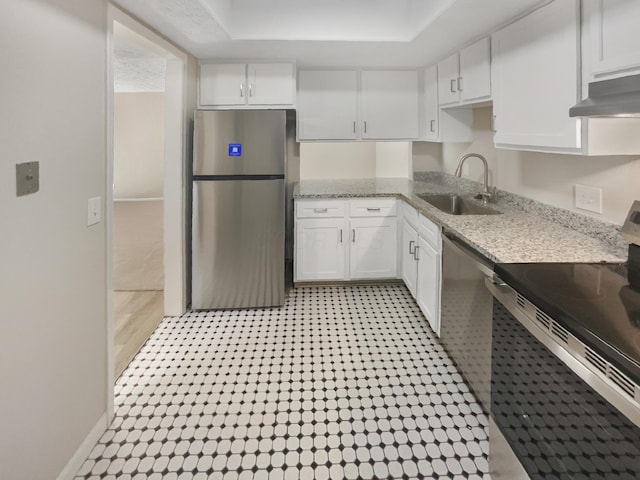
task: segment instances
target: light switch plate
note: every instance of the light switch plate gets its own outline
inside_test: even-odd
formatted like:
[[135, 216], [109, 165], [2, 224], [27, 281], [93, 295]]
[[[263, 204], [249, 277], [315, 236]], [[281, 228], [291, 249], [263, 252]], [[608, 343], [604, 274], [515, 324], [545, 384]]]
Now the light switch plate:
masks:
[[87, 226], [95, 225], [101, 221], [101, 197], [93, 197], [88, 200], [88, 211]]
[[597, 187], [575, 184], [575, 207], [584, 210], [600, 214], [602, 213], [602, 189]]
[[35, 161], [20, 164], [16, 164], [16, 196], [22, 196], [38, 192], [39, 190], [39, 162]]

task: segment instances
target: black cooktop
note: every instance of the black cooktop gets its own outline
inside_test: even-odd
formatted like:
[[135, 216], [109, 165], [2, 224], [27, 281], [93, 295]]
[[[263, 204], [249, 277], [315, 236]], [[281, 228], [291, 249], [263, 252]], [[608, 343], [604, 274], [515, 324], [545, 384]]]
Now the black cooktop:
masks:
[[608, 359], [636, 382], [640, 384], [640, 286], [630, 286], [628, 278], [627, 264], [581, 263], [537, 263], [533, 264], [495, 264], [495, 271], [499, 277], [578, 338]]

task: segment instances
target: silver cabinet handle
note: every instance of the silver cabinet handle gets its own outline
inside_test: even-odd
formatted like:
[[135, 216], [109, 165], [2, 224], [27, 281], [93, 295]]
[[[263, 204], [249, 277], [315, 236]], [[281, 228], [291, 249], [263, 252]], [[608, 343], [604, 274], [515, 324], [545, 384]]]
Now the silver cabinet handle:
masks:
[[419, 248], [419, 245], [416, 245], [414, 249], [414, 258], [417, 262], [419, 259], [418, 252]]
[[249, 86], [249, 96], [252, 97], [253, 95], [253, 84], [250, 83]]
[[431, 120], [430, 123], [430, 130], [431, 132], [435, 132], [435, 120]]
[[240, 96], [241, 98], [244, 97], [244, 84], [242, 83], [240, 83]]
[[366, 135], [367, 131], [367, 121], [364, 121], [364, 132]]
[[355, 229], [352, 229], [352, 242], [355, 243], [356, 233]]
[[462, 86], [463, 77], [458, 77], [457, 82], [457, 88], [459, 92], [462, 92], [463, 90], [463, 84]]
[[451, 81], [450, 79], [450, 87], [451, 93], [456, 93], [457, 91], [455, 86], [456, 82], [456, 79], [452, 79]]
[[328, 209], [326, 208], [315, 208], [313, 209], [314, 213], [327, 213]]
[[372, 212], [380, 212], [381, 210], [381, 208], [377, 207], [379, 208], [374, 208], [366, 207], [367, 211]]
[[356, 131], [356, 121], [353, 121], [353, 132], [355, 135]]
[[343, 231], [344, 230], [340, 229], [339, 239], [339, 243], [342, 244], [343, 242]]
[[415, 250], [416, 249], [412, 250], [413, 246], [414, 243], [415, 245], [415, 241], [411, 240], [409, 243], [409, 254], [414, 256], [415, 259], [415, 254], [414, 254]]

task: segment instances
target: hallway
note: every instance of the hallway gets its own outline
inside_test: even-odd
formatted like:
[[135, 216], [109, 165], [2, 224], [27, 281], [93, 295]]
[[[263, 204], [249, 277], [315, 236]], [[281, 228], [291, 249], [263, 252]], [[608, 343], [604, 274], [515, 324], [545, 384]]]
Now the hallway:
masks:
[[284, 308], [191, 313], [179, 318], [166, 317], [116, 383], [115, 420], [83, 465], [76, 479], [239, 479], [424, 479], [489, 479], [487, 460], [487, 419], [431, 330], [404, 285], [345, 286], [294, 288]]

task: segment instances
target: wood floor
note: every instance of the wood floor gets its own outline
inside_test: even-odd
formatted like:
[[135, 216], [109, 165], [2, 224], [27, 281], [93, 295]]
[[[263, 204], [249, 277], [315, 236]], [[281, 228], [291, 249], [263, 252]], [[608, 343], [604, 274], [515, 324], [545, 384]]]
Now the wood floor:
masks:
[[116, 379], [121, 374], [163, 318], [164, 310], [163, 288], [164, 284], [163, 245], [163, 200], [129, 201], [114, 201], [114, 222], [113, 275], [115, 327], [114, 350]]
[[164, 306], [163, 291], [114, 291], [115, 333], [114, 346], [115, 366], [115, 376], [118, 378], [158, 325], [163, 318]]

